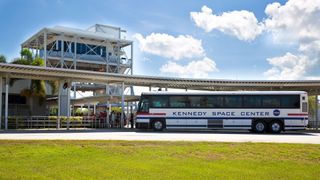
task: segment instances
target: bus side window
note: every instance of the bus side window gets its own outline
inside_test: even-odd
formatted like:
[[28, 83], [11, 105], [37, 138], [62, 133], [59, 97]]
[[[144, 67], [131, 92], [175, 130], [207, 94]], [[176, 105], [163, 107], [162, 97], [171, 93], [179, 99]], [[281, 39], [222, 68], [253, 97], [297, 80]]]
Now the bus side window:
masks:
[[300, 108], [300, 96], [298, 95], [283, 95], [285, 96], [281, 96], [281, 108]]
[[205, 99], [202, 99], [206, 97], [201, 96], [190, 96], [188, 97], [189, 103], [189, 107], [194, 108], [196, 108], [205, 107], [204, 102], [205, 104]]
[[224, 96], [220, 95], [211, 95], [213, 96], [208, 96], [207, 99], [207, 107], [212, 108], [222, 108], [224, 104]]
[[187, 108], [189, 104], [189, 100], [188, 100], [187, 96], [181, 96], [177, 95], [179, 96], [170, 96], [169, 99], [169, 104], [171, 108]]
[[153, 108], [164, 108], [168, 107], [168, 97], [166, 96], [152, 96], [151, 100], [150, 101], [150, 107]]
[[266, 96], [262, 96], [262, 107], [265, 108], [279, 108], [280, 106], [280, 100], [279, 96], [273, 95], [264, 95]]

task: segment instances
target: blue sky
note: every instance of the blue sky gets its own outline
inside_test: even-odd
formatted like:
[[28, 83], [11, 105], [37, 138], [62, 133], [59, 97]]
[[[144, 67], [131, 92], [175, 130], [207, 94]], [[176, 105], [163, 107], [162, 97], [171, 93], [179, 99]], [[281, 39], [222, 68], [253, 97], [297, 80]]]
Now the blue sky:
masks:
[[[319, 0], [310, 0], [306, 1], [298, 0], [282, 1], [260, 0], [239, 0], [181, 1], [159, 0], [154, 1], [96, 0], [87, 1], [83, 0], [30, 0], [26, 1], [16, 0], [0, 0], [0, 20], [1, 24], [0, 43], [0, 54], [3, 54], [10, 60], [17, 56], [22, 42], [42, 28], [60, 25], [75, 27], [84, 29], [95, 23], [105, 24], [122, 27], [128, 31], [127, 38], [135, 41], [134, 48], [134, 74], [187, 77], [230, 79], [316, 79], [319, 75], [317, 69], [320, 49], [319, 20], [314, 20], [320, 13], [320, 4]], [[182, 39], [185, 44], [196, 43], [191, 47], [185, 47], [185, 51], [178, 46], [173, 46], [173, 42], [180, 43]], [[195, 48], [199, 48], [201, 52], [191, 53], [190, 57], [180, 53], [186, 53]], [[153, 47], [159, 47], [172, 49], [164, 52], [155, 52]], [[299, 16], [291, 12], [292, 7], [299, 8]], [[191, 12], [198, 13], [192, 17]], [[268, 14], [264, 13], [268, 6]], [[301, 35], [303, 31], [308, 35]], [[164, 34], [167, 38], [164, 43]], [[310, 27], [307, 31], [304, 27]], [[177, 59], [177, 55], [183, 56]], [[253, 31], [254, 27], [259, 28]], [[141, 47], [144, 43], [146, 47]]]

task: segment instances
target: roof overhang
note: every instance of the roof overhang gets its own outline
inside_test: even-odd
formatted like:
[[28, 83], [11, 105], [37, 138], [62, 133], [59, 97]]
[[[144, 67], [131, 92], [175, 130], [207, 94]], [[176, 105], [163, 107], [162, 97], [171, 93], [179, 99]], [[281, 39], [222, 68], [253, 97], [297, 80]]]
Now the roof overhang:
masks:
[[169, 88], [203, 90], [246, 90], [252, 91], [253, 90], [263, 90], [300, 91], [306, 91], [310, 94], [318, 94], [320, 91], [320, 80], [236, 80], [214, 79], [200, 79], [184, 78], [162, 77], [151, 76], [131, 75], [118, 74], [99, 72], [79, 70], [56, 68], [42, 67], [0, 63], [0, 75], [4, 77], [8, 75], [10, 78], [16, 78], [50, 80], [68, 80], [76, 82], [88, 82], [100, 84], [125, 83], [125, 85], [140, 86], [147, 86]]
[[101, 33], [92, 32], [83, 30], [64, 27], [61, 27], [57, 26], [59, 27], [48, 28], [44, 28], [39, 31], [21, 44], [22, 48], [39, 48], [43, 47], [44, 37], [44, 33], [48, 34], [47, 35], [48, 42], [54, 41], [55, 40], [59, 40], [61, 36], [62, 35], [69, 38], [77, 38], [81, 43], [81, 41], [85, 41], [87, 43], [96, 44], [100, 44], [103, 42], [109, 42], [114, 44], [118, 44], [120, 47], [124, 47], [129, 45], [133, 43], [133, 41], [122, 39], [116, 39], [105, 36]]

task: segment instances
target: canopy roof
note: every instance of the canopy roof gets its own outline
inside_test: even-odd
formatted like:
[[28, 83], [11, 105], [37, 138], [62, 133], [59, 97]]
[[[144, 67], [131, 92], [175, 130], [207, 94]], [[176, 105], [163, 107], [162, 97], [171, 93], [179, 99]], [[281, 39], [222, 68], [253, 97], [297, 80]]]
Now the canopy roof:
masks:
[[186, 89], [224, 91], [235, 90], [260, 91], [264, 90], [267, 91], [271, 90], [290, 91], [306, 91], [310, 94], [319, 94], [320, 86], [320, 80], [238, 80], [216, 79], [201, 79], [183, 78], [163, 77], [149, 76], [133, 75], [117, 74], [101, 72], [67, 69], [31, 66], [12, 64], [6, 64], [0, 63], [0, 73], [3, 77], [7, 75], [13, 78], [38, 79], [47, 80], [69, 80], [77, 82], [88, 82], [101, 84], [122, 83], [122, 81], [125, 85], [142, 86], [147, 86], [167, 88], [171, 88]]
[[60, 34], [61, 35], [65, 35], [63, 36], [73, 38], [78, 38], [82, 40], [82, 41], [91, 42], [94, 44], [98, 44], [102, 42], [107, 41], [111, 43], [118, 43], [119, 47], [124, 47], [130, 45], [134, 41], [131, 41], [123, 39], [117, 39], [109, 37], [106, 33], [100, 32], [96, 32], [85, 30], [67, 27], [61, 26], [56, 26], [51, 28], [47, 27], [44, 28], [29, 38], [24, 42], [21, 44], [22, 48], [36, 48], [43, 47], [44, 38], [44, 34], [46, 31], [48, 42], [50, 42], [59, 39]]

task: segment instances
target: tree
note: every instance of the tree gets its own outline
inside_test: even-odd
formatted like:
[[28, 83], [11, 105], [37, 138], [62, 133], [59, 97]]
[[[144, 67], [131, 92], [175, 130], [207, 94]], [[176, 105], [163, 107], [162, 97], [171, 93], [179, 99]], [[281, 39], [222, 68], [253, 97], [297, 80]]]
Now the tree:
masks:
[[309, 110], [309, 114], [312, 119], [315, 118], [316, 108], [316, 96], [309, 96], [308, 98]]
[[[30, 106], [34, 105], [33, 104], [33, 100], [34, 96], [39, 98], [39, 102], [38, 102], [41, 106], [45, 100], [47, 93], [46, 85], [46, 81], [42, 80], [31, 80], [29, 88], [24, 89], [20, 92], [21, 96], [25, 97], [30, 98]], [[22, 49], [20, 53], [21, 57], [22, 58], [17, 58], [11, 63], [14, 64], [18, 64], [36, 66], [44, 66], [44, 60], [41, 58], [37, 56], [38, 57], [33, 58], [33, 54], [27, 49]], [[58, 82], [56, 81], [47, 81], [47, 83], [51, 88], [51, 94], [55, 94], [57, 92], [58, 88]], [[12, 86], [18, 79], [10, 79], [10, 85]], [[31, 109], [33, 109], [32, 106]]]
[[6, 57], [4, 55], [0, 55], [0, 63], [6, 63]]

